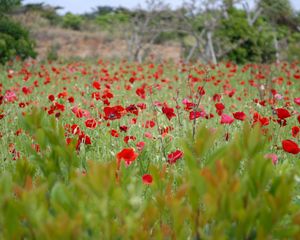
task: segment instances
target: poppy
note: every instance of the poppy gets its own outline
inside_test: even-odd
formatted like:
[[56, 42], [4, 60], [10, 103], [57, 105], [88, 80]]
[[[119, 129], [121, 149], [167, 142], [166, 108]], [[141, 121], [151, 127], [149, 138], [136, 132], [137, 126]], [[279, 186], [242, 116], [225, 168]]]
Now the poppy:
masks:
[[104, 115], [105, 113], [104, 119], [107, 120], [113, 120], [120, 119], [122, 116], [125, 110], [122, 106], [118, 105], [117, 106], [111, 107], [105, 107], [104, 110]]
[[153, 180], [153, 179], [152, 175], [148, 174], [144, 174], [142, 177], [142, 180], [145, 185], [149, 185], [152, 184]]
[[162, 111], [170, 121], [173, 117], [176, 117], [176, 113], [175, 115], [174, 110], [173, 108], [166, 107], [168, 106], [164, 106], [162, 107]]
[[87, 128], [94, 129], [97, 127], [97, 121], [95, 119], [91, 118], [92, 119], [88, 119], [85, 121], [85, 125]]
[[201, 111], [191, 111], [189, 115], [189, 120], [193, 120], [201, 117], [205, 117], [206, 116], [205, 112]]
[[115, 130], [113, 128], [110, 132], [111, 136], [116, 137], [116, 138], [119, 137], [119, 133]]
[[300, 130], [300, 128], [297, 126], [293, 126], [292, 129], [292, 136], [296, 138], [299, 134]]
[[296, 154], [295, 155], [299, 153], [300, 152], [300, 148], [299, 148], [298, 144], [291, 140], [283, 140], [282, 142], [282, 146], [284, 151], [292, 154]]
[[134, 150], [133, 148], [124, 148], [122, 151], [118, 152], [116, 156], [117, 160], [117, 163], [118, 169], [120, 168], [121, 160], [124, 160], [126, 164], [126, 165], [130, 165], [131, 163], [135, 161], [138, 156], [138, 155]]
[[155, 126], [155, 122], [152, 120], [147, 120], [145, 124], [143, 124], [143, 127], [146, 128], [153, 128]]
[[96, 81], [94, 81], [92, 85], [93, 87], [94, 88], [98, 90], [102, 89], [101, 88], [101, 86], [100, 82]]
[[127, 113], [131, 113], [137, 116], [138, 116], [138, 112], [139, 114], [138, 109], [134, 104], [129, 105], [127, 108], [126, 106], [126, 111]]
[[283, 108], [280, 108], [276, 109], [276, 111], [278, 118], [283, 119], [290, 117], [291, 115], [288, 110], [287, 110]]
[[173, 152], [169, 154], [168, 154], [167, 158], [168, 156], [168, 161], [166, 161], [170, 164], [174, 164], [180, 159], [183, 157], [183, 152], [179, 150], [177, 150]]
[[246, 119], [246, 114], [243, 112], [237, 112], [233, 113], [234, 118], [238, 120], [243, 121]]
[[233, 118], [230, 116], [226, 114], [222, 114], [221, 116], [221, 120], [220, 123], [223, 124], [232, 124], [234, 122], [234, 118]]
[[137, 149], [140, 151], [142, 151], [145, 146], [145, 142], [141, 141], [142, 142], [138, 142], [136, 145]]

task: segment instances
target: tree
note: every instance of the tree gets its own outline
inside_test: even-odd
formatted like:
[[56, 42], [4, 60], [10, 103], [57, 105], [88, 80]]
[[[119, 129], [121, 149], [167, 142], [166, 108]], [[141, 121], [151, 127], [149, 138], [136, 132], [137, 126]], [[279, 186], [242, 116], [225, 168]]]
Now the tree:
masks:
[[129, 24], [125, 32], [127, 40], [127, 44], [128, 54], [130, 60], [135, 61], [142, 62], [149, 53], [152, 46], [161, 34], [162, 33], [168, 31], [170, 26], [170, 21], [169, 20], [171, 12], [168, 5], [164, 4], [162, 0], [146, 0], [146, 10], [141, 9], [141, 8], [135, 11], [133, 16], [130, 20]]
[[20, 6], [21, 2], [21, 0], [0, 0], [0, 15], [8, 13], [10, 11], [17, 6]]
[[9, 19], [8, 13], [22, 2], [18, 0], [0, 0], [0, 63], [3, 64], [7, 61], [12, 59], [17, 56], [21, 57], [21, 59], [25, 59], [28, 57], [35, 57], [36, 55], [34, 48], [34, 42], [30, 39], [29, 32], [23, 27], [19, 24]]

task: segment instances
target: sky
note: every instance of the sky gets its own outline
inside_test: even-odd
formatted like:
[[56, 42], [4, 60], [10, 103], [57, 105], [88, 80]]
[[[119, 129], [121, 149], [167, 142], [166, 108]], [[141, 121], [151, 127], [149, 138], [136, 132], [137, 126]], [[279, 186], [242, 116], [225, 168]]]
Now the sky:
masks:
[[[54, 6], [60, 6], [64, 8], [60, 13], [71, 12], [76, 14], [80, 14], [92, 11], [92, 9], [98, 6], [109, 6], [116, 7], [120, 6], [128, 8], [135, 8], [139, 5], [144, 5], [146, 1], [140, 0], [23, 0], [24, 5], [25, 4], [32, 3], [42, 3], [40, 2]], [[170, 4], [170, 6], [174, 7], [182, 5], [183, 0], [164, 0], [164, 2]], [[295, 9], [300, 10], [300, 0], [290, 0], [292, 4]], [[252, 2], [251, 0], [248, 2]]]

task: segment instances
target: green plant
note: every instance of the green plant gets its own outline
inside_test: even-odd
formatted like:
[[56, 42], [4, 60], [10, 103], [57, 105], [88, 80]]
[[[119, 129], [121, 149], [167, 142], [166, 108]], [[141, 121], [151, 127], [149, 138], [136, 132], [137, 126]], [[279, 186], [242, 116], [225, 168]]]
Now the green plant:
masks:
[[48, 51], [47, 54], [47, 60], [50, 61], [54, 61], [58, 60], [58, 51], [60, 48], [59, 44], [55, 44], [57, 45], [51, 45], [51, 46]]
[[62, 126], [54, 117], [49, 121], [42, 112], [35, 110], [22, 121], [26, 130], [40, 146], [40, 152], [28, 149], [30, 153], [29, 158], [17, 161], [14, 169], [8, 169], [0, 175], [0, 237], [5, 239], [152, 239], [297, 239], [300, 235], [300, 207], [294, 199], [297, 182], [296, 170], [277, 170], [268, 159], [263, 158], [263, 152], [268, 144], [259, 126], [251, 127], [246, 124], [241, 132], [237, 134], [232, 141], [225, 145], [216, 147], [215, 143], [219, 137], [219, 132], [202, 126], [198, 130], [194, 142], [192, 135], [183, 141], [185, 165], [180, 173], [173, 165], [156, 166], [150, 165], [149, 170], [155, 180], [151, 186], [144, 185], [139, 181], [136, 163], [126, 167], [122, 164], [120, 170], [120, 181], [116, 181], [116, 165], [114, 161], [109, 163], [90, 161], [87, 173], [81, 171], [74, 144], [66, 145]]
[[270, 26], [260, 17], [253, 26], [249, 26], [248, 21], [247, 23], [246, 13], [243, 11], [231, 8], [229, 18], [222, 20], [222, 23], [216, 34], [225, 44], [225, 50], [226, 48], [226, 44], [239, 43], [239, 44], [226, 54], [224, 57], [229, 60], [233, 61], [237, 63], [254, 62], [270, 62], [274, 61], [275, 57], [275, 50], [273, 44], [273, 38], [272, 31], [270, 31]]
[[63, 27], [68, 28], [70, 28], [74, 30], [80, 30], [82, 22], [83, 22], [83, 20], [81, 16], [70, 13], [68, 13], [64, 15], [63, 20]]
[[0, 0], [0, 16], [4, 13], [6, 13], [11, 10], [15, 7], [21, 4], [21, 0]]
[[0, 17], [0, 63], [4, 64], [7, 61], [12, 59], [17, 56], [21, 57], [21, 59], [25, 59], [28, 57], [35, 57], [36, 53], [34, 50], [34, 45], [35, 45], [34, 41], [30, 39], [29, 32], [18, 23], [11, 20], [6, 17]]

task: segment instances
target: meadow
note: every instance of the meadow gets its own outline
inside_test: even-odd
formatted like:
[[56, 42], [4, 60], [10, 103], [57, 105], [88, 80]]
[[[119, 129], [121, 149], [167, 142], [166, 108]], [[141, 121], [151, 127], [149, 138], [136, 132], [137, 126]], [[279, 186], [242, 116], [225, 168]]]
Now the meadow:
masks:
[[100, 60], [96, 62], [82, 61], [61, 63], [13, 62], [2, 67], [0, 75], [0, 158], [1, 162], [0, 189], [0, 236], [4, 239], [300, 239], [299, 163], [300, 115], [300, 63], [256, 64], [237, 65], [229, 62], [212, 65], [196, 63], [191, 64], [166, 62], [160, 64], [147, 62], [141, 64], [124, 61], [108, 61]]

